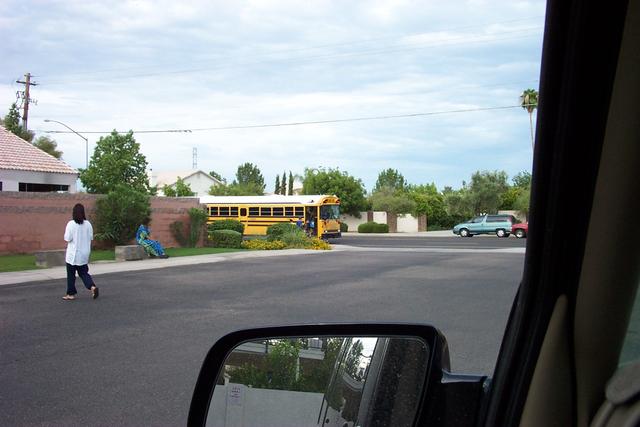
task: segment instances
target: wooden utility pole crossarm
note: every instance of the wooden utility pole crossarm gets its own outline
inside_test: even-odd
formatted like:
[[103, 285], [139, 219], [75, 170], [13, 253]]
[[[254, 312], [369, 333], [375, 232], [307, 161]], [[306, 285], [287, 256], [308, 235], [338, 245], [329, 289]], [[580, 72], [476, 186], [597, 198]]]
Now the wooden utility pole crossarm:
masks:
[[35, 86], [38, 84], [31, 81], [31, 74], [26, 72], [25, 77], [25, 81], [16, 80], [16, 83], [23, 84], [25, 85], [24, 97], [23, 102], [23, 126], [25, 130], [28, 130], [28, 115], [29, 105], [31, 101], [30, 96], [30, 86]]

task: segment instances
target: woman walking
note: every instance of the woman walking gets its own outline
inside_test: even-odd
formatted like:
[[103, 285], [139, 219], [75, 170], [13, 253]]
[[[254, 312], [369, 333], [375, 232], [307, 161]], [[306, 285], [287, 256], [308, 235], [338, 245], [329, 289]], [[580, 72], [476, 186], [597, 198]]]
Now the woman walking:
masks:
[[86, 288], [91, 291], [93, 300], [98, 298], [99, 291], [88, 271], [88, 265], [91, 248], [91, 242], [93, 238], [93, 231], [92, 226], [86, 218], [85, 213], [84, 206], [78, 203], [73, 207], [72, 220], [67, 223], [63, 239], [67, 242], [66, 257], [67, 283], [67, 291], [62, 300], [73, 301], [77, 292], [75, 285], [75, 274], [77, 272]]

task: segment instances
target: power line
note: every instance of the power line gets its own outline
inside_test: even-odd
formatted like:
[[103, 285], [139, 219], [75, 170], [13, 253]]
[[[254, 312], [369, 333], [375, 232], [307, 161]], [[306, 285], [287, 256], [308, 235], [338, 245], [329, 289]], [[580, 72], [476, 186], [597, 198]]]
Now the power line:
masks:
[[[309, 121], [263, 124], [198, 128], [184, 129], [150, 130], [132, 130], [133, 134], [162, 133], [185, 133], [215, 131], [232, 130], [238, 130], [279, 127], [286, 127], [310, 125], [353, 122], [420, 117], [439, 115], [501, 110], [517, 108], [522, 108], [524, 105], [517, 105], [486, 107], [439, 111], [389, 115], [336, 119]], [[91, 134], [109, 134], [114, 131], [81, 131], [82, 133]], [[43, 130], [40, 132], [53, 133], [71, 133], [68, 131]]]
[[[245, 62], [226, 63], [214, 66], [207, 66], [178, 70], [154, 72], [106, 77], [92, 80], [98, 82], [153, 77], [167, 75], [175, 75], [218, 70], [233, 67], [250, 66], [264, 63], [277, 62], [283, 62], [288, 63], [315, 60], [328, 60], [332, 59], [384, 54], [458, 45], [485, 43], [520, 39], [537, 36], [541, 27], [529, 27], [529, 28], [483, 35], [474, 35], [473, 38], [466, 37], [461, 37], [439, 40], [435, 43], [421, 44], [415, 42], [411, 45], [402, 47], [396, 47], [380, 48], [356, 52], [349, 52], [331, 53], [319, 55], [294, 57], [288, 58], [277, 58], [267, 59]], [[60, 84], [66, 84], [68, 79], [48, 81], [46, 84], [50, 86]], [[496, 37], [508, 34], [527, 33], [532, 33], [511, 37]], [[90, 79], [83, 79], [83, 83], [93, 81]]]
[[[493, 25], [510, 23], [528, 21], [536, 19], [544, 18], [544, 15], [497, 21], [458, 27], [435, 29], [427, 33], [423, 32], [391, 36], [371, 38], [346, 42], [329, 43], [320, 45], [302, 47], [290, 49], [279, 49], [256, 56], [271, 56], [285, 53], [289, 53], [321, 49], [335, 47], [341, 47], [365, 44], [379, 41], [400, 39], [426, 35], [433, 33], [464, 30], [469, 29], [487, 27]], [[117, 67], [99, 70], [89, 70], [76, 72], [66, 73], [51, 74], [45, 77], [70, 76], [96, 74], [152, 68], [163, 67], [175, 65], [175, 61], [170, 63], [149, 65], [143, 65], [128, 67]], [[196, 62], [205, 63], [207, 62], [225, 60], [224, 58], [214, 58], [205, 60], [195, 61]], [[241, 59], [248, 58], [247, 55], [231, 57], [226, 59]]]
[[198, 128], [191, 129], [192, 132], [248, 129], [299, 126], [306, 125], [325, 124], [363, 121], [382, 120], [430, 116], [448, 114], [455, 114], [473, 112], [500, 110], [516, 108], [521, 108], [521, 105], [513, 105], [511, 106], [503, 106], [453, 110], [430, 112], [412, 113], [406, 114], [392, 115], [374, 116], [354, 118], [338, 119], [311, 121], [268, 124], [218, 127]]

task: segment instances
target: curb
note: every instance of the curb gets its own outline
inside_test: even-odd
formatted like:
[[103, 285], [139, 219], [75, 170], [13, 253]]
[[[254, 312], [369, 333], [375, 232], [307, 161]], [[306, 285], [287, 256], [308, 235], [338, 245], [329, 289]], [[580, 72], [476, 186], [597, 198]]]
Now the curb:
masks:
[[[236, 252], [218, 254], [197, 255], [162, 259], [149, 259], [137, 261], [127, 261], [119, 262], [111, 261], [90, 263], [90, 275], [95, 276], [119, 272], [138, 271], [166, 268], [191, 265], [222, 262], [228, 260], [252, 258], [262, 258], [282, 256], [309, 255], [327, 253], [331, 253], [332, 251], [297, 249], [285, 249], [281, 250]], [[4, 286], [37, 281], [66, 279], [66, 266], [59, 266], [50, 268], [0, 273], [0, 286]]]

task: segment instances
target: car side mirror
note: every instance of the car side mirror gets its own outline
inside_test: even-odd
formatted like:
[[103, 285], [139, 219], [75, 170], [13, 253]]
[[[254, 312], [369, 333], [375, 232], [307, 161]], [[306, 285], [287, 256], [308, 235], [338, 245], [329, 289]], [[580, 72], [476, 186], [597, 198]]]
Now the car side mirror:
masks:
[[423, 325], [389, 324], [322, 324], [241, 330], [224, 336], [214, 344], [205, 359], [196, 384], [189, 413], [188, 426], [327, 426], [331, 427], [358, 426], [469, 425], [475, 422], [483, 393], [486, 377], [453, 375], [449, 373], [449, 357], [446, 339], [436, 328]]

